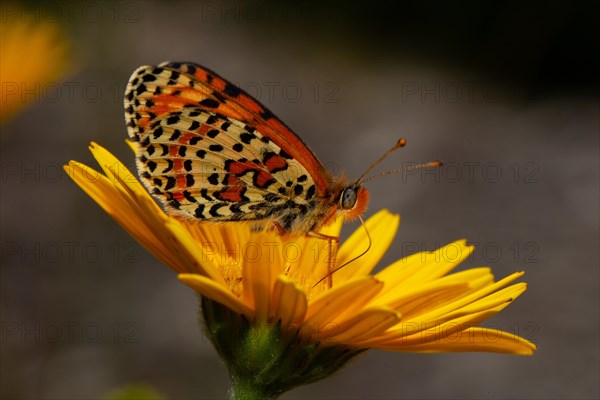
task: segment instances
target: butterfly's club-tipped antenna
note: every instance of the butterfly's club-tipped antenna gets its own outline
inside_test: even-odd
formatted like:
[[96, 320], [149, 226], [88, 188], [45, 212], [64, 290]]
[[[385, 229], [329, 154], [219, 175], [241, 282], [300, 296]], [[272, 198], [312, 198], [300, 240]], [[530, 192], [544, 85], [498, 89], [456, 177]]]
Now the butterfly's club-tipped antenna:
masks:
[[363, 180], [364, 176], [365, 176], [374, 168], [378, 165], [386, 158], [397, 150], [405, 146], [406, 144], [406, 139], [404, 138], [400, 138], [402, 139], [399, 139], [395, 146], [390, 149], [385, 153], [365, 171], [363, 173], [356, 181], [356, 185], [359, 185]]
[[[440, 167], [443, 163], [438, 160], [418, 165], [415, 165], [400, 169], [388, 171], [374, 175], [365, 178], [365, 176], [386, 158], [397, 150], [405, 146], [406, 144], [406, 139], [400, 138], [394, 146], [385, 153], [364, 172], [356, 181], [351, 190], [355, 191], [357, 186], [361, 185], [371, 180], [385, 175], [401, 173], [412, 171], [418, 169], [430, 167]], [[365, 255], [370, 249], [372, 245], [372, 240], [362, 216], [358, 215], [367, 235], [368, 241], [368, 246], [362, 253], [330, 271], [316, 283], [313, 287], [317, 285], [326, 279], [330, 278], [334, 273]]]
[[437, 168], [443, 165], [442, 161], [438, 160], [433, 161], [422, 164], [414, 165], [399, 169], [387, 171], [374, 175], [368, 177], [360, 180], [357, 184], [363, 184], [377, 178], [388, 175], [393, 174], [397, 174], [414, 171], [415, 170], [432, 167]]

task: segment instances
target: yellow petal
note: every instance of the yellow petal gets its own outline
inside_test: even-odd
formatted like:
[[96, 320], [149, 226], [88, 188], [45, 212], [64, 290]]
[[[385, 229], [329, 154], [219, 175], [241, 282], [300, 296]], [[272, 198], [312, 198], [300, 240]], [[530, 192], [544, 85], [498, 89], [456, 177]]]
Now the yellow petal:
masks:
[[[404, 318], [411, 318], [416, 314], [421, 314], [426, 310], [436, 308], [443, 304], [447, 303], [462, 294], [470, 290], [468, 283], [443, 283], [433, 282], [433, 283], [410, 291], [403, 295], [397, 297], [384, 303], [403, 314]], [[383, 304], [377, 299], [372, 303], [377, 304]]]
[[196, 274], [179, 274], [178, 276], [179, 280], [189, 286], [201, 295], [209, 298], [240, 314], [245, 315], [248, 319], [252, 320], [255, 314], [253, 310], [242, 302], [225, 287], [206, 277]]
[[326, 236], [335, 237], [339, 237], [343, 225], [344, 219], [345, 218], [341, 217], [336, 219], [336, 221], [329, 225], [324, 227], [319, 230], [319, 233]]
[[491, 316], [507, 306], [526, 290], [526, 284], [520, 283], [499, 291], [477, 301], [471, 303], [465, 306], [444, 314], [436, 318], [423, 318], [419, 317], [409, 320], [419, 323], [438, 325], [453, 320], [488, 311], [492, 312]]
[[[412, 297], [418, 293], [423, 293], [429, 290], [437, 290], [436, 288], [450, 287], [458, 285], [469, 288], [479, 288], [483, 284], [493, 282], [493, 276], [489, 268], [475, 268], [456, 273], [413, 287], [401, 289], [393, 285], [393, 282], [384, 281], [385, 285], [384, 289], [380, 294], [376, 300], [377, 304], [399, 304], [403, 303], [403, 299], [407, 299]], [[379, 279], [381, 275], [377, 275]]]
[[493, 276], [488, 268], [476, 268], [449, 275], [417, 287], [406, 291], [394, 290], [387, 290], [387, 281], [384, 289], [376, 299], [372, 303], [376, 305], [386, 304], [402, 313], [404, 319], [410, 319], [417, 315], [425, 313], [449, 303], [465, 295], [493, 282]]
[[317, 330], [322, 330], [324, 326], [334, 324], [345, 315], [352, 315], [360, 312], [363, 308], [378, 292], [383, 287], [382, 283], [368, 276], [349, 281], [343, 284], [334, 286], [331, 290], [325, 292], [310, 303], [304, 324], [309, 329]]
[[[340, 283], [344, 282], [354, 277], [363, 276], [370, 273], [383, 256], [391, 244], [396, 234], [399, 225], [400, 215], [390, 213], [385, 209], [380, 211], [367, 220], [365, 224], [366, 228], [371, 238], [371, 247], [367, 253], [337, 271], [333, 276], [335, 282]], [[337, 267], [361, 255], [368, 248], [369, 242], [365, 227], [361, 226], [355, 230], [353, 234], [347, 239], [339, 249], [338, 256]]]
[[387, 308], [372, 308], [363, 310], [359, 313], [350, 317], [336, 325], [335, 329], [331, 329], [325, 332], [329, 338], [322, 334], [319, 338], [324, 344], [331, 345], [341, 345], [352, 346], [354, 341], [358, 342], [381, 334], [389, 328], [398, 323], [401, 317], [399, 313], [394, 310]]
[[165, 222], [164, 226], [158, 231], [167, 233], [168, 231], [173, 235], [166, 235], [161, 239], [170, 244], [169, 249], [176, 255], [178, 259], [183, 261], [186, 266], [186, 271], [194, 273], [199, 273], [208, 277], [218, 283], [225, 286], [225, 283], [218, 269], [217, 262], [214, 258], [210, 257], [205, 253], [203, 248], [193, 238], [185, 228], [176, 220], [172, 219]]
[[[477, 315], [481, 317], [489, 318], [507, 306], [526, 290], [526, 284], [520, 283], [499, 291], [488, 296], [446, 313], [441, 314], [433, 313], [423, 316], [419, 316], [405, 322], [412, 323], [428, 327], [433, 326], [438, 326], [450, 321], [456, 322], [462, 319], [471, 322], [475, 319], [473, 316]], [[477, 319], [477, 323], [483, 320]]]
[[419, 344], [437, 340], [473, 326], [493, 316], [508, 306], [518, 295], [524, 291], [524, 285], [515, 285], [492, 299], [482, 299], [482, 301], [447, 314], [440, 316], [436, 319], [414, 319], [401, 322], [377, 338], [373, 338], [362, 343], [361, 346], [379, 346], [391, 344], [397, 345], [401, 343], [405, 345], [414, 344]]
[[333, 261], [331, 261], [330, 254], [335, 252], [337, 248], [335, 240], [327, 240], [322, 238], [298, 236], [289, 238], [283, 241], [283, 245], [284, 261], [286, 266], [287, 276], [293, 279], [312, 296], [329, 287], [324, 284], [313, 288], [314, 284], [319, 280], [328, 274], [329, 270], [333, 269]]
[[274, 284], [277, 277], [281, 272], [281, 267], [283, 264], [281, 256], [281, 250], [282, 246], [280, 241], [273, 242], [273, 235], [263, 232], [253, 235], [251, 241], [245, 245], [242, 277], [244, 293], [243, 297], [246, 304], [253, 305], [256, 315], [256, 319], [258, 323], [264, 323], [269, 320], [271, 309], [271, 302]]
[[283, 275], [279, 275], [275, 283], [271, 305], [275, 308], [272, 313], [275, 321], [280, 321], [283, 332], [284, 331], [294, 332], [300, 328], [306, 314], [308, 306], [306, 296], [303, 290], [290, 279]]
[[[74, 161], [70, 161], [69, 164], [64, 166], [64, 169], [73, 181], [83, 190], [108, 213], [112, 216], [120, 207], [115, 207], [111, 197], [119, 194], [111, 183], [105, 176], [81, 163]], [[117, 202], [119, 199], [115, 199]]]
[[[517, 272], [493, 284], [484, 287], [466, 296], [460, 298], [445, 305], [432, 310], [426, 313], [419, 315], [418, 319], [425, 320], [435, 320], [440, 316], [461, 308], [480, 299], [482, 299], [506, 285], [517, 279], [523, 275], [523, 272]], [[489, 300], [494, 301], [496, 297], [488, 297]]]
[[504, 353], [520, 355], [532, 355], [537, 348], [536, 345], [525, 339], [507, 332], [486, 328], [474, 327], [458, 332], [454, 335], [446, 337], [440, 340], [422, 344], [412, 345], [400, 344], [382, 346], [381, 349], [393, 351], [414, 352], [489, 352]]
[[468, 246], [465, 240], [460, 240], [449, 244], [433, 252], [421, 252], [399, 260], [386, 268], [377, 274], [377, 278], [388, 283], [397, 290], [402, 290], [422, 284], [426, 283], [445, 275], [468, 257], [475, 248], [472, 246]]
[[[148, 192], [143, 186], [135, 177], [128, 168], [124, 165], [113, 155], [103, 147], [94, 142], [92, 142], [89, 147], [90, 150], [97, 161], [105, 173], [107, 177], [121, 189], [129, 193], [130, 197], [135, 198], [143, 198], [152, 199]], [[153, 206], [152, 207], [155, 212], [163, 212], [153, 200], [152, 202]]]

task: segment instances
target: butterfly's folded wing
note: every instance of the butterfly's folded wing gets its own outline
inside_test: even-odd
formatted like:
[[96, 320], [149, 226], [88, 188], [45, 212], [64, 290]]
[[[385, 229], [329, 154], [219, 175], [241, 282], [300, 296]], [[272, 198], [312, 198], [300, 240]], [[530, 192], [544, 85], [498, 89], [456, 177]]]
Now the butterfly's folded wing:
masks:
[[148, 188], [165, 204], [182, 215], [218, 221], [255, 220], [267, 218], [284, 209], [295, 208], [297, 213], [313, 206], [315, 197], [328, 191], [328, 175], [311, 151], [281, 122], [250, 96], [210, 71], [192, 63], [170, 63], [157, 67], [140, 67], [131, 77], [125, 95], [126, 120], [130, 138], [136, 143], [138, 150], [138, 165], [141, 177]]

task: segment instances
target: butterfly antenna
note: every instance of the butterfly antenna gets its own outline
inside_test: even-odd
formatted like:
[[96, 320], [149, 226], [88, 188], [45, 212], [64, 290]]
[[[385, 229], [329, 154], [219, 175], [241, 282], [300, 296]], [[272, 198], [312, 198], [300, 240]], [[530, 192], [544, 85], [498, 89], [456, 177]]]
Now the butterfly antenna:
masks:
[[374, 163], [357, 179], [356, 183], [357, 185], [361, 183], [363, 179], [364, 176], [366, 175], [374, 168], [378, 165], [386, 158], [397, 150], [405, 146], [406, 142], [405, 138], [402, 138], [398, 140], [398, 141], [395, 145], [395, 146], [390, 149], [385, 153]]
[[372, 240], [370, 234], [362, 217], [359, 215], [358, 217], [362, 225], [365, 230], [368, 240], [368, 247], [359, 255], [346, 262], [340, 266], [337, 267], [328, 273], [313, 285], [313, 288], [326, 279], [344, 267], [360, 258], [366, 254], [370, 250], [372, 246]]
[[412, 166], [411, 166], [400, 169], [392, 170], [384, 172], [362, 179], [357, 182], [359, 184], [363, 184], [369, 181], [386, 175], [404, 173], [413, 171], [419, 169], [433, 167], [439, 167], [443, 165], [442, 161], [437, 160], [426, 163]]

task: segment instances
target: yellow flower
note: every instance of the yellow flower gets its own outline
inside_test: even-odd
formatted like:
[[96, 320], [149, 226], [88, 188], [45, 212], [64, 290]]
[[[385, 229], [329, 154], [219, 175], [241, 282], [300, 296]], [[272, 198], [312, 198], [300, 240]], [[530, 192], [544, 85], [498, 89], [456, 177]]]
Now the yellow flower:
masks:
[[[24, 22], [21, 17], [9, 18], [3, 15], [0, 25], [0, 46], [2, 50], [2, 57], [0, 63], [2, 94], [0, 118], [1, 123], [15, 114], [28, 102], [38, 99], [47, 84], [60, 77], [67, 70], [67, 55], [69, 46], [64, 33], [58, 24], [47, 22]], [[22, 16], [22, 12], [17, 10], [15, 15]]]
[[[396, 351], [422, 352], [483, 351], [531, 355], [537, 347], [531, 342], [506, 332], [475, 326], [506, 307], [526, 290], [526, 283], [512, 283], [524, 273], [518, 272], [496, 282], [489, 267], [482, 267], [448, 274], [474, 250], [462, 239], [433, 252], [418, 253], [399, 260], [377, 273], [371, 273], [392, 242], [399, 224], [399, 217], [383, 210], [367, 220], [366, 227], [372, 238], [372, 246], [369, 252], [328, 276], [329, 271], [361, 254], [369, 244], [364, 228], [359, 228], [339, 248], [320, 238], [301, 237], [283, 238], [274, 232], [253, 232], [246, 223], [196, 223], [178, 220], [164, 213], [134, 176], [109, 152], [95, 143], [89, 147], [105, 174], [99, 173], [73, 160], [65, 167], [71, 178], [125, 229], [159, 259], [178, 273], [180, 280], [203, 296], [205, 319], [218, 325], [212, 332], [217, 337], [234, 314], [243, 318], [227, 329], [242, 330], [252, 326], [276, 326], [283, 337], [292, 338], [300, 345], [335, 349], [343, 359], [344, 350], [353, 354], [372, 348]], [[259, 331], [235, 340], [252, 343], [254, 355], [261, 340], [271, 341], [271, 331]], [[224, 358], [234, 342], [212, 337]], [[339, 222], [320, 233], [337, 237], [342, 226]], [[338, 251], [334, 261], [328, 256], [331, 248]], [[210, 308], [215, 302], [223, 309]]]

